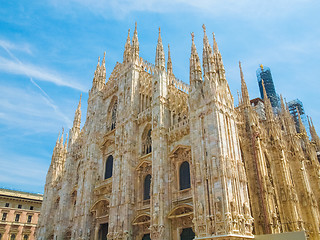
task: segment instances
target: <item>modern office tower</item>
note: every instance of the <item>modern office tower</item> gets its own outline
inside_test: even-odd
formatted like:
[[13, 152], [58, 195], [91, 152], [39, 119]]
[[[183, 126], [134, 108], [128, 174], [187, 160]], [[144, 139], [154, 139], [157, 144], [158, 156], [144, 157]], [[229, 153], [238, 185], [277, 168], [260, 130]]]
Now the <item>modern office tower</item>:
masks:
[[299, 126], [298, 112], [297, 112], [298, 110], [301, 117], [301, 119], [305, 127], [308, 134], [309, 134], [309, 126], [307, 120], [307, 119], [302, 102], [298, 99], [296, 99], [289, 102], [288, 101], [288, 106], [290, 113], [293, 117], [296, 125], [297, 132], [301, 133], [300, 124]]
[[256, 71], [257, 77], [258, 82], [260, 91], [261, 98], [264, 99], [263, 89], [262, 84], [262, 80], [263, 80], [267, 95], [270, 100], [272, 107], [274, 110], [279, 108], [279, 98], [276, 92], [272, 77], [270, 69], [271, 68], [265, 67], [261, 64], [259, 69]]

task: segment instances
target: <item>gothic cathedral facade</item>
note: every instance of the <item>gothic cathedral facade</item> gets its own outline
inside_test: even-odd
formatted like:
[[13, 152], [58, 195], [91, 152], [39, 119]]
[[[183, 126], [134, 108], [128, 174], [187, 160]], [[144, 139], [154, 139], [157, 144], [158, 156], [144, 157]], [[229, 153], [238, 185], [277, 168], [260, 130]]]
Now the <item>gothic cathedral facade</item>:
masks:
[[311, 122], [311, 142], [304, 129], [298, 133], [283, 100], [281, 111], [276, 115], [272, 112], [270, 101], [266, 98], [260, 112], [252, 106], [240, 65], [241, 87], [242, 92], [236, 109], [225, 75], [224, 65], [215, 38], [211, 47], [204, 27], [202, 67], [192, 35], [190, 66], [190, 85], [184, 83], [176, 78], [173, 72], [170, 51], [168, 50], [167, 67], [160, 31], [156, 50], [155, 65], [140, 58], [137, 26], [131, 40], [129, 31], [122, 62], [117, 64], [106, 82], [105, 54], [101, 64], [99, 59], [89, 96], [86, 120], [81, 130], [81, 97], [75, 115], [73, 126], [65, 140], [63, 134], [57, 141], [53, 152], [51, 164], [47, 175], [43, 203], [36, 238], [42, 240], [82, 239], [87, 240], [148, 240], [182, 240], [197, 239], [238, 240], [253, 239], [255, 235], [305, 230], [312, 240], [319, 240], [320, 204], [320, 168], [316, 153], [320, 148], [320, 140]]

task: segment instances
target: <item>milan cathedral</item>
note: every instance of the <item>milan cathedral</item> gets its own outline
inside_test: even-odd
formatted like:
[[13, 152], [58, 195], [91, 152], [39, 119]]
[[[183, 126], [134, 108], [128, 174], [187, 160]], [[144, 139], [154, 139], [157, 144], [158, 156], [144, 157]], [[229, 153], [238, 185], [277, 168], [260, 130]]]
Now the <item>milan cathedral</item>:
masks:
[[300, 119], [299, 133], [286, 105], [281, 97], [281, 109], [275, 115], [268, 97], [263, 101], [251, 102], [240, 63], [241, 90], [239, 104], [236, 108], [225, 75], [224, 65], [215, 37], [211, 46], [204, 26], [202, 65], [192, 35], [190, 63], [190, 85], [178, 80], [174, 75], [169, 47], [166, 63], [160, 30], [155, 55], [155, 65], [140, 58], [137, 25], [131, 40], [129, 30], [123, 53], [123, 62], [117, 62], [110, 76], [106, 82], [105, 53], [100, 65], [100, 58], [95, 71], [92, 86], [89, 93], [86, 121], [81, 129], [81, 97], [68, 138], [60, 135], [53, 150], [52, 161], [47, 175], [43, 203], [37, 233], [37, 240], [79, 239], [84, 240], [170, 240], [208, 239], [225, 240], [238, 240], [253, 239], [255, 235], [305, 231], [310, 240], [319, 240], [320, 208], [320, 166], [316, 155], [320, 150], [320, 140], [310, 119], [311, 141]]

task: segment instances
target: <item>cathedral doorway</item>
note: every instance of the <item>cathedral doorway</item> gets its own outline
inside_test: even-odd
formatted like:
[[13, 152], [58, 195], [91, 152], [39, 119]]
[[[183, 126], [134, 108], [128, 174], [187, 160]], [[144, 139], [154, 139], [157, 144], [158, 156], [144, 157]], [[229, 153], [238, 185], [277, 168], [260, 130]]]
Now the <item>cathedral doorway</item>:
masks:
[[99, 240], [107, 240], [108, 228], [108, 223], [103, 223], [105, 224], [100, 224], [99, 235]]
[[150, 235], [151, 234], [144, 234], [144, 235], [142, 239], [143, 240], [151, 240]]
[[193, 228], [184, 228], [181, 234], [180, 235], [180, 240], [191, 240], [195, 238], [195, 234], [192, 229]]

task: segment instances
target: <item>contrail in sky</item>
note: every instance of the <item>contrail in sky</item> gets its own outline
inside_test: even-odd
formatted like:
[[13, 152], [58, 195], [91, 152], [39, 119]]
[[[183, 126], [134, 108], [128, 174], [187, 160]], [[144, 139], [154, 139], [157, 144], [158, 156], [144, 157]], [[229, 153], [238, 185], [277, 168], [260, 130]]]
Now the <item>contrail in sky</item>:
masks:
[[[59, 108], [45, 91], [37, 84], [27, 72], [25, 72], [26, 76], [28, 76], [31, 83], [35, 86], [40, 90], [45, 101], [48, 105], [52, 107], [57, 114], [61, 115], [69, 127], [72, 123], [72, 122], [66, 115], [61, 112]], [[10, 57], [14, 59], [18, 64], [23, 65], [23, 63], [10, 51], [7, 47], [0, 43], [0, 45], [10, 56]]]

